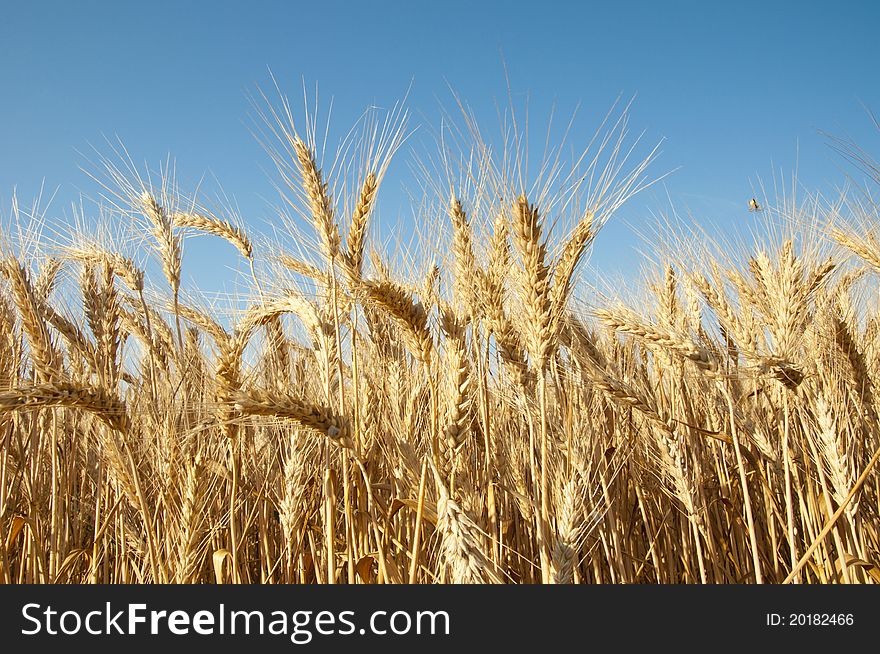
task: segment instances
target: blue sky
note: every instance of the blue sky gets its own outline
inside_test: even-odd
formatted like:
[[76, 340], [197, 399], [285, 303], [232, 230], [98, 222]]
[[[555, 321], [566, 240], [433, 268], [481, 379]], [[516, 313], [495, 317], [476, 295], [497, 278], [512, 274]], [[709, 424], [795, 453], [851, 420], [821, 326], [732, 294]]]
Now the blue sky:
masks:
[[[652, 215], [672, 207], [735, 231], [754, 218], [744, 207], [760, 180], [770, 184], [773, 171], [791, 172], [797, 166], [804, 186], [828, 192], [843, 181], [841, 164], [817, 129], [848, 135], [875, 153], [880, 139], [861, 104], [880, 112], [876, 41], [880, 10], [875, 2], [426, 2], [152, 2], [8, 2], [0, 3], [0, 202], [5, 212], [14, 187], [25, 205], [43, 183], [57, 195], [49, 215], [63, 215], [78, 192], [94, 193], [94, 185], [78, 168], [88, 164], [92, 144], [106, 154], [105, 136], [119, 136], [135, 160], [157, 164], [171, 153], [185, 187], [207, 174], [216, 176], [248, 221], [258, 226], [272, 217], [263, 198], [273, 193], [265, 174], [271, 163], [249, 132], [249, 92], [270, 87], [269, 68], [289, 95], [298, 98], [303, 80], [334, 101], [334, 126], [346, 129], [367, 104], [390, 106], [411, 87], [408, 100], [415, 124], [436, 121], [439, 103], [452, 104], [447, 84], [468, 102], [484, 125], [496, 123], [496, 102], [505, 100], [505, 63], [514, 93], [529, 96], [531, 122], [538, 127], [554, 103], [562, 117], [582, 105], [574, 140], [586, 140], [617, 95], [636, 96], [630, 125], [650, 142], [665, 139], [654, 173], [678, 169], [664, 184], [634, 200], [600, 238], [592, 264], [614, 275], [637, 263], [630, 224], [643, 229]], [[381, 221], [394, 223], [409, 154], [404, 150], [388, 177]], [[211, 247], [193, 244], [188, 264], [198, 277], [218, 263]]]

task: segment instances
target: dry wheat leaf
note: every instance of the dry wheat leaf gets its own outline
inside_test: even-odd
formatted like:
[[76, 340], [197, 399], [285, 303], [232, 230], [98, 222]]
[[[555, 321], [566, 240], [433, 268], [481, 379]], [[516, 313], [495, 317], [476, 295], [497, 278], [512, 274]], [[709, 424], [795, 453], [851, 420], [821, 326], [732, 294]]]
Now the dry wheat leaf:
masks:
[[224, 584], [223, 566], [224, 562], [227, 558], [231, 558], [231, 553], [226, 549], [218, 549], [213, 553], [212, 558], [213, 565], [216, 583], [219, 584]]
[[372, 570], [375, 560], [372, 556], [367, 555], [361, 558], [356, 565], [356, 570], [358, 575], [365, 584], [371, 584], [375, 583], [375, 575]]

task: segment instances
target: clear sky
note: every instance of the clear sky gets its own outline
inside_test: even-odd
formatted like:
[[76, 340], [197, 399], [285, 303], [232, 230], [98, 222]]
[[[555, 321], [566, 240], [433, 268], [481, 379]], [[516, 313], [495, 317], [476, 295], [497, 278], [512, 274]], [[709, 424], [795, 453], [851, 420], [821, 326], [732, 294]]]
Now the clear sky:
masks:
[[[617, 95], [636, 96], [630, 125], [650, 142], [665, 139], [655, 174], [679, 168], [669, 179], [625, 208], [600, 239], [592, 264], [614, 274], [634, 264], [636, 240], [627, 225], [643, 226], [656, 213], [675, 209], [728, 226], [756, 219], [744, 209], [760, 179], [768, 183], [774, 170], [789, 173], [797, 165], [805, 187], [828, 191], [844, 180], [840, 162], [817, 129], [848, 135], [875, 153], [880, 139], [861, 104], [880, 112], [877, 37], [880, 13], [877, 2], [458, 2], [324, 2], [166, 2], [25, 2], [2, 0], [0, 7], [0, 206], [7, 211], [14, 186], [25, 205], [42, 183], [57, 194], [50, 215], [62, 215], [80, 190], [91, 193], [95, 187], [78, 167], [87, 164], [92, 145], [107, 153], [105, 137], [118, 135], [136, 160], [157, 164], [171, 153], [184, 184], [212, 174], [238, 203], [244, 217], [258, 226], [271, 217], [263, 198], [272, 194], [265, 172], [270, 162], [248, 131], [249, 92], [270, 87], [269, 68], [290, 96], [297, 98], [304, 80], [334, 102], [334, 123], [346, 129], [367, 104], [390, 106], [412, 85], [408, 101], [415, 123], [435, 120], [439, 103], [451, 105], [448, 84], [467, 100], [485, 126], [496, 122], [495, 103], [505, 97], [504, 63], [515, 93], [529, 93], [532, 122], [538, 125], [554, 102], [562, 116], [582, 105], [579, 136], [586, 138]], [[395, 162], [384, 195], [401, 195], [395, 170], [406, 171], [406, 152]], [[190, 265], [208, 264], [207, 249], [196, 245]]]

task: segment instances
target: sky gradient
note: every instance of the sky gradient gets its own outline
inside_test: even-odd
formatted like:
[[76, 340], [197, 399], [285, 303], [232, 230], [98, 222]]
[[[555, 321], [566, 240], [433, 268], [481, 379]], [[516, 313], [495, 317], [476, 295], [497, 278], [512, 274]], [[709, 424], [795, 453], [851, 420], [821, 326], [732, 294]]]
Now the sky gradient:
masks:
[[[333, 125], [346, 129], [369, 103], [388, 107], [407, 93], [414, 126], [436, 122], [439, 105], [451, 106], [450, 86], [470, 104], [482, 124], [491, 127], [496, 121], [496, 102], [505, 100], [505, 64], [514, 93], [529, 95], [530, 119], [537, 128], [554, 104], [562, 117], [581, 107], [573, 142], [585, 141], [616, 97], [636, 96], [630, 126], [652, 144], [663, 138], [662, 155], [651, 170], [658, 175], [676, 169], [669, 179], [629, 204], [601, 237], [591, 264], [612, 274], [628, 271], [638, 260], [631, 225], [641, 230], [655, 214], [674, 209], [736, 231], [752, 219], [745, 205], [761, 181], [770, 184], [773, 171], [789, 174], [796, 166], [805, 188], [830, 192], [845, 180], [842, 164], [818, 129], [848, 136], [874, 153], [880, 140], [862, 105], [880, 112], [876, 42], [880, 13], [877, 3], [536, 2], [270, 2], [1, 2], [0, 43], [0, 207], [6, 215], [14, 187], [25, 206], [42, 185], [56, 196], [49, 215], [63, 215], [79, 192], [94, 194], [95, 186], [79, 169], [95, 157], [92, 146], [107, 154], [105, 138], [118, 136], [136, 161], [156, 165], [171, 154], [184, 187], [214, 175], [238, 204], [243, 217], [258, 228], [272, 216], [263, 197], [272, 196], [268, 159], [249, 131], [249, 92], [271, 88], [270, 69], [284, 90], [297, 101], [303, 82], [333, 102]], [[400, 197], [409, 154], [402, 151], [382, 192], [388, 198]], [[208, 269], [217, 263], [210, 246], [193, 245], [187, 266]], [[394, 221], [400, 216], [379, 214], [379, 221]]]

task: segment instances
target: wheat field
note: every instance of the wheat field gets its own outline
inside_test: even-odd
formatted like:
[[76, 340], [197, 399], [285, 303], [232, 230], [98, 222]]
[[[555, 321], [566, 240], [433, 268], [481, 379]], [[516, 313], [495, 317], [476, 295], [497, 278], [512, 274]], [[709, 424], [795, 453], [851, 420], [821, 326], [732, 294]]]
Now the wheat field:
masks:
[[[498, 153], [467, 123], [454, 147], [419, 168], [440, 209], [418, 208], [433, 238], [391, 251], [377, 236], [375, 206], [386, 171], [408, 134], [403, 113], [370, 122], [328, 156], [312, 121], [298, 132], [287, 104], [268, 112], [264, 136], [290, 216], [306, 226], [291, 251], [247, 231], [235, 216], [209, 210], [180, 190], [169, 172], [156, 178], [105, 159], [106, 218], [137, 233], [120, 245], [70, 224], [68, 236], [14, 238], [12, 225], [26, 220], [16, 205], [4, 228], [0, 276], [0, 578], [5, 583], [874, 583], [880, 581], [877, 464], [880, 446], [876, 381], [880, 381], [878, 211], [867, 195], [856, 200], [783, 202], [765, 208], [785, 225], [752, 251], [721, 252], [692, 239], [650, 267], [642, 294], [617, 299], [581, 274], [599, 232], [625, 202], [650, 184], [650, 160], [631, 157], [625, 118], [612, 116], [581, 156], [546, 156], [534, 176], [515, 134]], [[207, 301], [183, 283], [186, 240], [199, 234], [237, 251], [249, 294], [229, 310]]]

